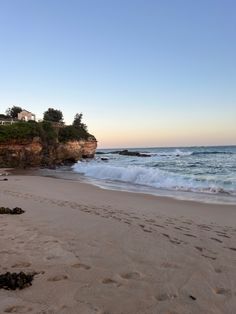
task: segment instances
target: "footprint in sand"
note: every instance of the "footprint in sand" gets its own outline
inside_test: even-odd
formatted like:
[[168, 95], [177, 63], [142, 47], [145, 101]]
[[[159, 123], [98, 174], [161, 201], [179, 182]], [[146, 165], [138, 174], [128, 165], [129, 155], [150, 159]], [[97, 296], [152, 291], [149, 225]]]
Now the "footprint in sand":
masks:
[[202, 256], [208, 259], [215, 260], [216, 260], [216, 257], [211, 256], [202, 254]]
[[161, 267], [165, 268], [176, 269], [180, 268], [181, 267], [176, 264], [171, 263], [167, 262], [163, 262], [161, 265]]
[[163, 233], [162, 234], [163, 236], [167, 238], [170, 238], [169, 234]]
[[55, 255], [51, 255], [53, 256], [47, 256], [46, 259], [50, 261], [50, 260], [57, 259], [59, 257]]
[[57, 276], [49, 277], [47, 280], [47, 281], [54, 282], [68, 279], [68, 276], [66, 275], [55, 275]]
[[6, 308], [4, 311], [6, 313], [22, 313], [31, 312], [32, 310], [32, 308], [31, 307], [27, 307], [20, 305], [14, 305], [16, 306], [11, 306]]
[[197, 246], [194, 247], [199, 251], [202, 252], [204, 248]]
[[223, 288], [216, 288], [215, 287], [214, 292], [219, 295], [223, 295], [227, 296], [231, 295], [231, 290]]
[[162, 228], [167, 228], [165, 226], [157, 224], [153, 224], [153, 226], [154, 226]]
[[59, 243], [59, 241], [57, 240], [46, 240], [45, 239], [44, 244], [48, 244], [49, 242], [49, 244], [54, 243]]
[[155, 220], [153, 219], [146, 219], [145, 221], [149, 223], [155, 223]]
[[152, 233], [152, 230], [146, 228], [144, 224], [139, 224], [140, 228], [141, 227], [143, 231], [148, 233]]
[[149, 229], [144, 229], [143, 227], [143, 231], [148, 233], [152, 233], [153, 232]]
[[177, 295], [175, 294], [171, 294], [164, 293], [160, 294], [156, 296], [155, 297], [157, 301], [161, 301], [160, 302], [169, 300], [177, 298]]
[[211, 237], [213, 238], [210, 238], [210, 239], [215, 241], [219, 243], [223, 243], [224, 242], [219, 239], [215, 238]]
[[185, 224], [192, 225], [192, 222], [190, 221], [184, 221], [181, 223]]
[[24, 268], [32, 266], [31, 265], [31, 263], [27, 262], [19, 262], [17, 263], [13, 265], [12, 264], [12, 268], [19, 268], [23, 267]]
[[232, 238], [229, 236], [225, 233], [220, 231], [216, 231], [216, 234], [221, 237], [228, 238]]
[[197, 238], [195, 235], [187, 233], [184, 233], [185, 236]]
[[114, 280], [110, 278], [104, 278], [102, 281], [103, 284], [117, 284], [117, 281]]
[[136, 280], [141, 278], [141, 274], [138, 272], [130, 272], [128, 273], [124, 273], [120, 275], [123, 279], [131, 280], [130, 279]]
[[168, 240], [171, 242], [169, 243], [177, 244], [178, 244], [178, 245], [182, 243], [187, 243], [185, 242], [184, 242], [176, 238]]
[[92, 268], [88, 265], [80, 263], [75, 263], [77, 264], [73, 264], [72, 267], [75, 268], [87, 270], [91, 269]]

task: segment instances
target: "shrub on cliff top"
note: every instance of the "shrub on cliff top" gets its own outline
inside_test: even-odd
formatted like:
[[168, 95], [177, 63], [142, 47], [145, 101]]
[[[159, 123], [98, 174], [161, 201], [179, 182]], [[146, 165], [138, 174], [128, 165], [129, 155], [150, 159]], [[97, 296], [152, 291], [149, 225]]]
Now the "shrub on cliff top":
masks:
[[91, 136], [90, 135], [87, 131], [82, 128], [78, 128], [74, 126], [67, 126], [65, 127], [60, 129], [59, 132], [58, 136], [59, 142], [65, 142], [71, 140], [76, 140], [87, 139]]
[[9, 117], [14, 119], [18, 117], [18, 112], [19, 114], [22, 110], [22, 108], [18, 106], [14, 106], [12, 107], [7, 109], [6, 111], [6, 115]]
[[43, 143], [44, 142], [50, 143], [56, 140], [57, 136], [50, 122], [43, 122], [39, 123], [32, 121], [28, 121], [30, 122], [19, 122], [8, 125], [0, 125], [0, 142], [4, 143], [5, 142], [17, 140], [31, 140], [35, 137], [40, 137]]
[[87, 132], [84, 128], [80, 128], [72, 126], [61, 127], [58, 131], [51, 122], [47, 121], [38, 122], [32, 121], [24, 122], [19, 122], [7, 125], [0, 125], [0, 143], [4, 143], [14, 141], [31, 140], [35, 137], [39, 137], [44, 144], [53, 144], [57, 142], [57, 141], [62, 142], [66, 142], [70, 140], [79, 140], [84, 139], [86, 140], [90, 138], [95, 139], [92, 135]]
[[13, 124], [7, 125], [0, 125], [0, 142], [5, 142], [14, 140], [18, 140], [31, 139], [37, 136], [40, 136], [40, 131], [37, 123], [18, 122]]
[[44, 118], [42, 118], [46, 121], [57, 122], [62, 122], [63, 120], [63, 115], [61, 111], [56, 109], [50, 108], [48, 108], [48, 110], [44, 112]]
[[88, 130], [87, 125], [82, 122], [83, 114], [81, 113], [77, 113], [74, 118], [73, 124], [72, 124], [75, 128], [80, 129], [82, 129], [86, 131], [87, 132]]

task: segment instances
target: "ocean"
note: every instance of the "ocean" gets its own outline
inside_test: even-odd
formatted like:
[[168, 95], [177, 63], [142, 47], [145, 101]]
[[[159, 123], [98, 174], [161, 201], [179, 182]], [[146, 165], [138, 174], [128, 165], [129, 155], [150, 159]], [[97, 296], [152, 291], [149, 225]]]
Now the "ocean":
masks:
[[130, 151], [137, 151], [141, 153], [145, 153], [148, 157], [125, 156], [113, 152], [118, 150], [106, 149], [100, 149], [97, 151], [103, 154], [97, 154], [94, 160], [81, 161], [73, 165], [70, 169], [78, 178], [99, 186], [102, 188], [136, 192], [147, 193], [162, 196], [167, 196], [181, 199], [194, 200], [213, 203], [230, 203], [236, 204], [236, 146], [217, 146], [215, 147], [185, 147], [163, 148], [143, 148], [127, 149]]

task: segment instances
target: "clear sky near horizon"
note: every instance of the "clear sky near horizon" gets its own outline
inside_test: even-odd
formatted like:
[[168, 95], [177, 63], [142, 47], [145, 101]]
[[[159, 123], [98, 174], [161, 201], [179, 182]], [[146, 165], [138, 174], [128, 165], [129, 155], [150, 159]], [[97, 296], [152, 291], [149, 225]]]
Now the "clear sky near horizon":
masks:
[[48, 107], [62, 110], [66, 123], [71, 123], [76, 112], [84, 112], [84, 122], [89, 125], [89, 131], [97, 137], [100, 147], [128, 147], [218, 145], [236, 144], [236, 1], [232, 0], [87, 0], [0, 0], [0, 112], [13, 105], [18, 105], [35, 113], [39, 119]]

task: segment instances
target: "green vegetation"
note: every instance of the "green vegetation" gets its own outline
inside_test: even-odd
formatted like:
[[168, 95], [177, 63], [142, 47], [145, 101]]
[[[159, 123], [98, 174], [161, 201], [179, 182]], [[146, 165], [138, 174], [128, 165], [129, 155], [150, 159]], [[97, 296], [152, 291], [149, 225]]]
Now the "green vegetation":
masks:
[[48, 108], [48, 110], [44, 112], [44, 116], [43, 120], [46, 121], [56, 122], [59, 123], [59, 122], [62, 123], [63, 119], [63, 115], [61, 111], [59, 110], [54, 109], [52, 108]]
[[65, 126], [62, 124], [57, 125], [57, 122], [62, 121], [63, 117], [62, 113], [58, 110], [50, 108], [43, 114], [48, 118], [51, 114], [51, 121], [45, 119], [41, 122], [30, 121], [26, 122], [21, 121], [10, 124], [0, 125], [0, 142], [5, 143], [3, 142], [14, 141], [31, 140], [35, 137], [39, 137], [43, 143], [47, 144], [51, 144], [59, 142], [66, 142], [70, 140], [79, 140], [83, 139], [87, 140], [88, 138], [96, 140], [94, 136], [88, 133], [86, 125], [82, 121], [83, 113], [76, 114], [74, 120], [73, 125]]
[[35, 137], [39, 137], [41, 138], [43, 142], [51, 142], [56, 140], [56, 134], [51, 124], [50, 123], [40, 122], [41, 123], [34, 122], [28, 121], [30, 122], [19, 122], [7, 125], [0, 125], [0, 142], [5, 142], [17, 140], [31, 140]]
[[87, 133], [87, 125], [83, 123], [82, 122], [83, 114], [81, 113], [77, 113], [74, 118], [73, 124], [72, 125], [77, 129], [82, 129], [86, 131]]
[[14, 119], [18, 117], [18, 112], [19, 114], [22, 110], [22, 108], [18, 106], [14, 106], [12, 107], [7, 109], [6, 112], [6, 116], [10, 118]]
[[87, 126], [87, 125], [82, 122], [83, 113], [77, 113], [74, 118], [73, 124], [69, 126], [66, 126], [60, 129], [59, 132], [58, 137], [60, 142], [65, 142], [71, 140], [75, 140], [92, 138], [95, 139], [92, 135], [88, 133]]
[[94, 137], [87, 132], [87, 131], [82, 128], [77, 128], [72, 125], [73, 126], [67, 126], [59, 130], [59, 135], [58, 137], [60, 142], [65, 142], [71, 140], [75, 140], [86, 139]]
[[38, 125], [25, 122], [19, 122], [8, 125], [1, 125], [0, 128], [0, 142], [5, 142], [11, 140], [16, 140], [31, 139], [36, 136], [40, 136]]

